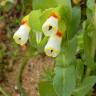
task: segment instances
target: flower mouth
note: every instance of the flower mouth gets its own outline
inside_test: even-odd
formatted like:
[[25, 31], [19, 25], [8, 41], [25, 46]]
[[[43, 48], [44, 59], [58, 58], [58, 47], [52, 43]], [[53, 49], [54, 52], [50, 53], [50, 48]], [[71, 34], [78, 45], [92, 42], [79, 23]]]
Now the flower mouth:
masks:
[[20, 36], [18, 39], [19, 40], [21, 40]]
[[50, 25], [48, 30], [51, 30], [53, 27]]
[[46, 48], [45, 51], [46, 55], [51, 57], [55, 57], [59, 54], [59, 50], [53, 49], [55, 48]]
[[53, 52], [53, 50], [49, 50], [51, 51], [52, 54]]
[[56, 33], [58, 30], [58, 19], [52, 16], [50, 17], [46, 20], [42, 26], [42, 30], [45, 36], [51, 36], [52, 34], [56, 34]]

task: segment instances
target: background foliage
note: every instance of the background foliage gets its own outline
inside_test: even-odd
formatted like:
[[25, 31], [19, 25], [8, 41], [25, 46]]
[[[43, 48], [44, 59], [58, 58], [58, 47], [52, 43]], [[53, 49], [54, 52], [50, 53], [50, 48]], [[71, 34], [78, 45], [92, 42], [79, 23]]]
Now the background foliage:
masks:
[[[36, 56], [43, 53], [44, 46], [45, 46], [48, 40], [48, 38], [43, 36], [43, 37], [42, 41], [38, 44], [36, 42], [35, 32], [42, 32], [42, 25], [45, 21], [50, 15], [52, 11], [56, 11], [61, 16], [61, 20], [59, 24], [59, 28], [64, 32], [64, 35], [61, 48], [61, 53], [54, 59], [55, 65], [54, 70], [48, 70], [41, 79], [39, 83], [39, 90], [40, 96], [92, 96], [93, 92], [93, 87], [96, 83], [96, 42], [95, 44], [96, 38], [96, 27], [95, 29], [96, 23], [96, 9], [95, 0], [82, 0], [82, 1], [77, 3], [77, 4], [70, 0], [20, 0], [15, 1], [11, 0], [3, 0], [1, 1], [0, 2], [0, 52], [0, 78], [1, 82], [4, 78], [4, 74], [3, 76], [2, 73], [6, 73], [7, 70], [11, 70], [14, 61], [18, 60], [18, 57], [24, 60], [20, 66], [20, 70], [17, 77], [18, 78], [17, 83], [18, 88], [20, 92], [21, 96], [28, 96], [26, 92], [22, 86], [22, 76], [23, 70], [25, 67], [29, 58]], [[12, 37], [15, 29], [19, 26], [21, 18], [25, 15], [29, 14], [30, 12], [29, 24], [32, 28], [31, 32], [30, 33], [29, 45], [26, 53], [24, 57], [20, 51], [23, 48], [21, 48], [14, 42]], [[10, 96], [9, 94], [7, 95], [6, 90], [5, 92], [2, 86], [0, 90], [4, 95], [5, 96]], [[6, 23], [2, 23], [3, 20]], [[10, 20], [8, 20], [9, 18], [10, 16]], [[4, 36], [4, 40], [3, 38], [2, 36]], [[66, 32], [65, 30], [66, 27]], [[6, 33], [6, 38], [5, 36]]]

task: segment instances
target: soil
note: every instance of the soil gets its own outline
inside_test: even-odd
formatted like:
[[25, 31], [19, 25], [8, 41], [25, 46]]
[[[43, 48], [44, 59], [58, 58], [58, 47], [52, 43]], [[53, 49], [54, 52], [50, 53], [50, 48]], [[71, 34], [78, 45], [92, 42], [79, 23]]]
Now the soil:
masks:
[[[28, 61], [28, 65], [27, 63], [26, 67], [24, 71], [23, 78], [23, 84], [25, 89], [29, 96], [39, 96], [38, 87], [38, 83], [41, 76], [43, 72], [43, 69], [50, 68], [52, 68], [54, 65], [54, 61], [52, 59], [45, 56], [41, 57], [43, 56], [39, 56], [35, 58]], [[17, 63], [15, 64], [14, 65], [12, 69], [14, 69], [10, 72], [7, 72], [6, 74], [6, 78], [4, 83], [3, 84], [3, 85], [7, 91], [11, 93], [12, 96], [20, 96], [20, 95], [16, 86], [17, 75], [20, 63], [19, 61], [17, 65]]]

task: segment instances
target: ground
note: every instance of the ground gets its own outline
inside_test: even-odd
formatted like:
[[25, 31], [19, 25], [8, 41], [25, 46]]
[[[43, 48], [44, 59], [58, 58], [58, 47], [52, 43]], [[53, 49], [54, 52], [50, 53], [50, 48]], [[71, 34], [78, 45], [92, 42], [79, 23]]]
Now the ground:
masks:
[[[38, 82], [40, 78], [41, 74], [42, 76], [43, 70], [44, 69], [48, 68], [53, 67], [54, 63], [54, 61], [52, 59], [45, 56], [39, 56], [33, 59], [30, 59], [27, 65], [26, 66], [26, 67], [23, 74], [23, 84], [25, 89], [29, 96], [39, 96], [38, 89]], [[6, 89], [8, 91], [13, 95], [11, 96], [19, 96], [19, 94], [18, 90], [16, 86], [16, 79], [17, 81], [16, 77], [18, 72], [18, 67], [19, 69], [20, 62], [16, 63], [14, 63], [13, 70], [11, 72], [7, 72], [6, 75], [6, 79], [4, 83], [3, 84], [3, 85]]]

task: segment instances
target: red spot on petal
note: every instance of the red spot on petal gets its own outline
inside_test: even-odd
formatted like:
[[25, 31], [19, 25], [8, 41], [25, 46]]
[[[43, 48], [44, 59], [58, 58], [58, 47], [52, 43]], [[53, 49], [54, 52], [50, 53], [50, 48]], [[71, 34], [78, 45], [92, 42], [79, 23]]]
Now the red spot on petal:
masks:
[[63, 33], [58, 31], [56, 34], [58, 37], [63, 37]]
[[59, 14], [53, 11], [51, 15], [52, 16], [58, 19], [59, 18], [61, 17], [58, 15]]
[[23, 25], [27, 23], [27, 21], [26, 20], [22, 20], [21, 23]]

